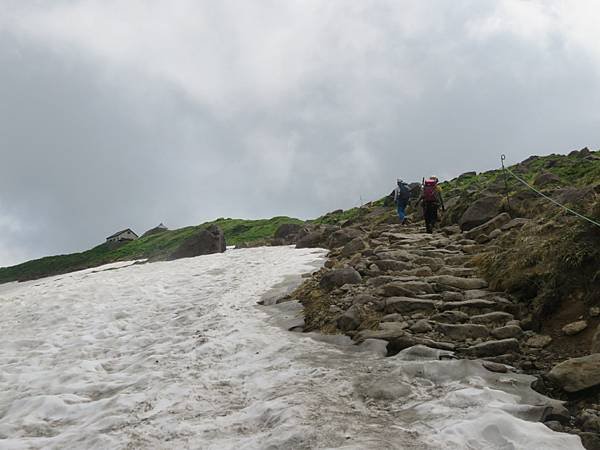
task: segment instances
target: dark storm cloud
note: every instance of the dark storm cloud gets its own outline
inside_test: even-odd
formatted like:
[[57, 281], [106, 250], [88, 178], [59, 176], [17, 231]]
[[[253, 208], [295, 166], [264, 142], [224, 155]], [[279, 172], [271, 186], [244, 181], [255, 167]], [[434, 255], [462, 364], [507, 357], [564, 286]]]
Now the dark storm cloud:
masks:
[[309, 218], [338, 207], [350, 207], [388, 192], [398, 176], [412, 181], [433, 173], [446, 178], [467, 170], [495, 168], [503, 151], [515, 162], [530, 154], [562, 151], [599, 143], [600, 55], [592, 44], [599, 35], [592, 19], [594, 4], [581, 1], [579, 10], [557, 1], [554, 9], [534, 2], [385, 2], [150, 2], [94, 1], [12, 4], [0, 15], [0, 266], [43, 254], [87, 249], [117, 229], [130, 226], [140, 233], [162, 221], [174, 228], [222, 216], [256, 217], [286, 214]]

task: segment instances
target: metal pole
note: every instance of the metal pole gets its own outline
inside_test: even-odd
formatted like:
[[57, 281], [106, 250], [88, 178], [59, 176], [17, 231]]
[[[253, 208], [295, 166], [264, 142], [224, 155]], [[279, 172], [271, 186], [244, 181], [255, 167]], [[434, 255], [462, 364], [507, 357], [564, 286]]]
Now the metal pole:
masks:
[[509, 213], [512, 213], [510, 203], [509, 191], [508, 186], [508, 175], [504, 164], [505, 158], [505, 154], [501, 154], [501, 163], [504, 177], [505, 191]]

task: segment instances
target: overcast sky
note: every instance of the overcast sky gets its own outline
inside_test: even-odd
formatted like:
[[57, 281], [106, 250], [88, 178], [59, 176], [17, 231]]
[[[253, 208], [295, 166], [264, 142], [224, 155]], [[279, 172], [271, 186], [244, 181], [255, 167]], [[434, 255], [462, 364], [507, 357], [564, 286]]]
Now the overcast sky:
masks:
[[0, 0], [0, 267], [43, 255], [78, 251], [92, 247], [117, 230], [131, 226], [139, 234], [163, 221], [171, 229], [221, 217], [261, 218], [284, 214], [308, 219], [333, 209], [352, 207], [390, 192], [398, 176], [410, 181], [434, 174], [447, 179], [468, 170], [485, 170], [497, 167], [502, 152], [514, 163], [530, 155], [600, 147], [600, 2], [594, 1], [377, 0], [258, 0], [254, 1], [142, 0]]

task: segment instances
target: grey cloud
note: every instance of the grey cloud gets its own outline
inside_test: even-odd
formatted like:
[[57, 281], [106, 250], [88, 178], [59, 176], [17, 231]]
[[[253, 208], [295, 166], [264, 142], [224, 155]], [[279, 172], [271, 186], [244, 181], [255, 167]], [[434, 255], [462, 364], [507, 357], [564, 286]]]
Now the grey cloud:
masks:
[[[97, 34], [104, 29], [109, 34], [111, 10], [100, 2], [65, 2], [46, 16], [43, 2], [36, 7], [34, 20], [16, 6], [12, 21], [0, 20], [0, 158], [0, 266], [33, 257], [88, 248], [119, 228], [129, 226], [141, 232], [161, 221], [174, 228], [222, 216], [253, 218], [283, 214], [309, 218], [339, 207], [349, 207], [389, 192], [397, 176], [415, 180], [431, 173], [448, 178], [463, 171], [495, 168], [501, 152], [516, 161], [534, 153], [559, 152], [588, 145], [597, 148], [600, 137], [598, 102], [600, 95], [599, 58], [558, 26], [541, 23], [538, 40], [511, 29], [489, 30], [489, 18], [503, 13], [482, 2], [390, 2], [292, 3], [251, 6], [225, 2], [215, 10], [210, 4], [181, 1], [179, 13], [138, 9], [132, 1], [121, 10], [127, 27], [109, 38]], [[212, 21], [192, 19], [212, 8]], [[158, 33], [151, 33], [153, 19], [164, 26]], [[72, 19], [85, 20], [93, 18], [88, 30]]]

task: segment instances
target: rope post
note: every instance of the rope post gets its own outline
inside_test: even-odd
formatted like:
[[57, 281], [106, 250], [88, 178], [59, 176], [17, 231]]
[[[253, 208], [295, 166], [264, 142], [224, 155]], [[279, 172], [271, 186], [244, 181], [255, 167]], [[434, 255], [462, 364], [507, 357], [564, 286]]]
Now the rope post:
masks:
[[505, 158], [505, 154], [501, 154], [501, 163], [504, 177], [505, 191], [509, 213], [512, 213], [510, 202], [509, 192], [508, 185], [508, 175], [504, 164]]

